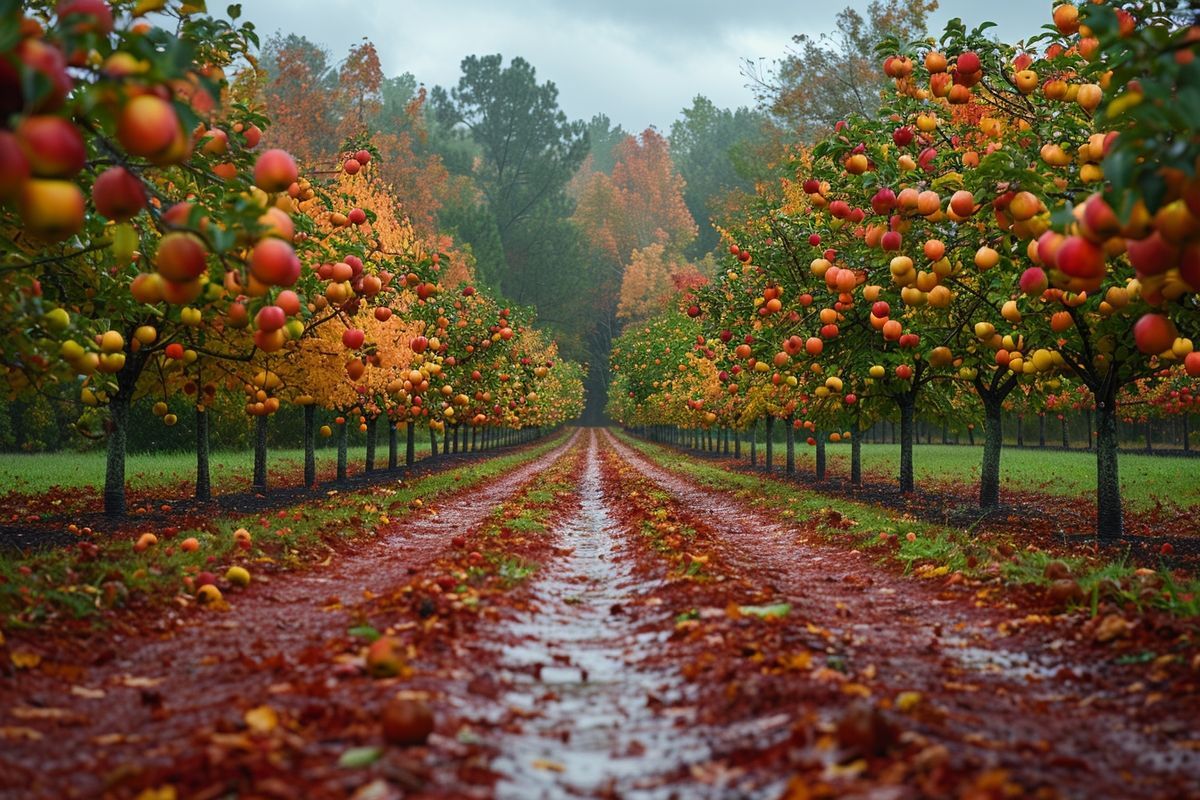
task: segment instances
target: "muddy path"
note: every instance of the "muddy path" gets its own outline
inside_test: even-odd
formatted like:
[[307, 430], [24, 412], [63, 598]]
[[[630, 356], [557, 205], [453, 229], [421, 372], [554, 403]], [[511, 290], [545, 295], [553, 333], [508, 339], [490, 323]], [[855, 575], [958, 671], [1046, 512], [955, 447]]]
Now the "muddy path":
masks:
[[[342, 681], [351, 682], [362, 671], [355, 665], [346, 631], [362, 620], [360, 605], [421, 573], [450, 546], [453, 537], [478, 522], [576, 447], [577, 434], [554, 450], [483, 486], [458, 493], [378, 532], [376, 539], [314, 571], [256, 580], [224, 614], [193, 608], [164, 614], [153, 637], [102, 631], [74, 643], [74, 651], [56, 661], [13, 673], [0, 682], [0, 797], [73, 797], [134, 796], [122, 787], [172, 780], [204, 760], [213, 736], [245, 729], [244, 711], [274, 698], [304, 697], [296, 712], [325, 720], [329, 710], [306, 706], [312, 698], [336, 694]], [[36, 651], [37, 633], [8, 633], [10, 647], [24, 640]], [[354, 686], [346, 686], [347, 704], [356, 705]]]
[[[812, 718], [815, 732], [834, 728], [847, 717], [865, 729], [870, 750], [901, 752], [905, 736], [946, 771], [995, 770], [1027, 791], [1051, 797], [1200, 797], [1200, 754], [1196, 753], [1198, 696], [1169, 697], [1157, 692], [1153, 673], [1119, 665], [1072, 627], [1058, 626], [1007, 598], [1005, 602], [981, 602], [974, 590], [904, 578], [871, 563], [867, 555], [821, 543], [803, 520], [785, 526], [744, 505], [730, 495], [698, 485], [650, 461], [605, 432], [606, 442], [630, 466], [686, 508], [685, 516], [715, 533], [715, 548], [730, 567], [729, 579], [758, 586], [766, 602], [790, 604], [790, 624], [818, 629], [825, 640], [825, 662], [836, 667], [844, 698], [816, 709], [800, 704], [791, 711], [792, 719]], [[763, 762], [778, 758], [804, 769], [803, 747], [768, 757], [764, 747]], [[879, 713], [906, 692], [901, 705], [913, 704], [912, 714]], [[754, 702], [743, 703], [738, 712], [753, 716]], [[757, 710], [761, 715], [779, 711], [773, 702]], [[924, 796], [903, 791], [894, 796]]]
[[[478, 489], [451, 495], [353, 553], [334, 555], [328, 567], [253, 584], [225, 614], [191, 608], [165, 614], [155, 632], [80, 639], [74, 658], [8, 673], [0, 682], [0, 798], [493, 798], [968, 798], [1200, 798], [1200, 693], [1145, 659], [1123, 661], [1086, 634], [1082, 615], [1051, 617], [1019, 595], [908, 577], [818, 537], [814, 520], [783, 521], [742, 499], [683, 478], [602, 430], [582, 430], [555, 450]], [[396, 702], [424, 704], [432, 713], [432, 733], [398, 744], [383, 719]], [[373, 674], [366, 643], [382, 636], [397, 653], [395, 670]]]

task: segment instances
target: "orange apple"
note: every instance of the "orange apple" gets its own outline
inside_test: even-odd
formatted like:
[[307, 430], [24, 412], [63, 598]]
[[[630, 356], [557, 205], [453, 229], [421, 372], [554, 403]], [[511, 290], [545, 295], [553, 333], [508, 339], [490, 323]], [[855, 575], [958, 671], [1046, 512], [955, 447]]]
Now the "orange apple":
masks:
[[84, 222], [85, 210], [85, 198], [79, 187], [71, 181], [35, 178], [24, 182], [18, 201], [18, 209], [26, 229], [36, 237], [53, 241], [64, 239], [80, 230]]
[[284, 150], [276, 148], [267, 150], [259, 156], [254, 167], [254, 182], [262, 191], [272, 192], [286, 191], [291, 184], [296, 182], [298, 177], [298, 170], [294, 159]]
[[171, 103], [154, 94], [141, 94], [128, 100], [119, 113], [117, 124], [117, 138], [126, 151], [135, 156], [152, 157], [164, 154], [175, 144], [176, 138], [182, 131], [177, 115]]
[[160, 241], [154, 259], [155, 266], [159, 274], [168, 281], [181, 282], [193, 281], [207, 270], [207, 249], [203, 241], [197, 236], [189, 232], [174, 231], [167, 234]]

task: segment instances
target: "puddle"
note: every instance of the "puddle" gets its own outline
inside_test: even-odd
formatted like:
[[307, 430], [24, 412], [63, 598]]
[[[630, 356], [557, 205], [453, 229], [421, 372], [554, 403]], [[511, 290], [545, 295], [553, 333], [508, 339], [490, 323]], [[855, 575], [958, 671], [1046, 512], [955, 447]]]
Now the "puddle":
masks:
[[682, 794], [679, 781], [688, 777], [690, 767], [710, 760], [711, 750], [692, 729], [694, 714], [685, 694], [684, 681], [676, 672], [647, 669], [639, 663], [665, 641], [669, 633], [639, 634], [626, 614], [612, 614], [613, 606], [636, 607], [642, 587], [622, 559], [612, 557], [621, 546], [619, 526], [610, 514], [603, 495], [595, 434], [589, 441], [586, 469], [579, 484], [581, 510], [558, 526], [559, 544], [574, 550], [543, 569], [532, 588], [537, 606], [506, 625], [503, 639], [520, 643], [502, 649], [503, 681], [511, 687], [500, 703], [521, 710], [526, 717], [519, 732], [505, 735], [498, 744], [501, 753], [491, 767], [503, 776], [494, 789], [498, 798], [560, 798], [606, 796], [648, 799], [687, 796], [730, 796], [716, 787], [688, 785]]

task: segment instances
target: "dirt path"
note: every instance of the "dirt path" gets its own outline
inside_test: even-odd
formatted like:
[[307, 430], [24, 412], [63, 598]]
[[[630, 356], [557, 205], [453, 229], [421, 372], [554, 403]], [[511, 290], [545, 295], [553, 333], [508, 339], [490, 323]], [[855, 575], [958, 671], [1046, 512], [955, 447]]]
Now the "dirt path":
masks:
[[[1019, 596], [984, 597], [975, 590], [899, 576], [860, 554], [818, 540], [812, 520], [782, 524], [726, 492], [706, 488], [664, 469], [604, 431], [591, 430], [483, 488], [456, 495], [324, 569], [256, 584], [224, 615], [189, 610], [164, 616], [158, 635], [81, 640], [75, 660], [17, 672], [0, 684], [0, 798], [138, 797], [145, 798], [541, 798], [972, 798], [1200, 798], [1200, 695], [1171, 693], [1148, 664], [1121, 664], [1070, 623], [1030, 612]], [[381, 708], [398, 698], [428, 703], [436, 724], [426, 743], [402, 748], [381, 735]], [[366, 676], [362, 630], [391, 639], [406, 665], [395, 678]]]
[[[990, 766], [1018, 779], [1022, 786], [1074, 797], [1200, 797], [1200, 758], [1196, 751], [1198, 698], [1176, 698], [1169, 704], [1134, 673], [1124, 677], [1094, 649], [1070, 639], [1070, 632], [1041, 626], [1035, 619], [1023, 630], [1020, 608], [975, 603], [971, 593], [898, 577], [871, 564], [864, 554], [814, 543], [802, 521], [791, 527], [773, 523], [724, 493], [701, 487], [656, 465], [605, 433], [605, 438], [623, 460], [673, 496], [700, 524], [712, 524], [723, 554], [739, 578], [751, 580], [779, 602], [791, 603], [796, 620], [829, 632], [829, 649], [855, 686], [866, 686], [872, 697], [894, 697], [901, 692], [920, 692], [922, 705], [936, 705], [936, 713], [910, 716], [911, 729], [931, 744], [948, 748], [949, 764]], [[819, 713], [828, 724], [842, 709], [826, 708]]]
[[346, 667], [347, 629], [358, 622], [357, 603], [386, 592], [423, 570], [449, 546], [452, 536], [475, 524], [571, 450], [578, 435], [549, 453], [480, 488], [465, 491], [396, 524], [354, 554], [313, 572], [256, 581], [225, 614], [170, 613], [161, 621], [159, 638], [126, 640], [121, 634], [98, 634], [90, 641], [80, 641], [76, 658], [20, 673], [0, 683], [0, 708], [4, 713], [0, 754], [0, 797], [96, 797], [140, 773], [161, 773], [165, 781], [203, 757], [206, 733], [238, 731], [247, 707], [291, 694], [295, 687], [307, 687], [297, 696], [336, 693], [341, 680], [352, 679], [360, 670]]

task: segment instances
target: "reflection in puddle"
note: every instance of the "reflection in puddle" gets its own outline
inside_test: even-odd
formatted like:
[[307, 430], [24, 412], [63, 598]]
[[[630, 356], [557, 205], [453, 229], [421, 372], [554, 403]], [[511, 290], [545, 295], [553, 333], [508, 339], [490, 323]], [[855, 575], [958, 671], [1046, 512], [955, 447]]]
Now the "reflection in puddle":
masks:
[[[608, 512], [602, 492], [596, 440], [593, 435], [580, 485], [581, 510], [557, 528], [561, 544], [575, 549], [539, 573], [533, 588], [538, 606], [511, 623], [504, 635], [519, 642], [502, 652], [503, 679], [513, 687], [500, 701], [525, 715], [522, 731], [503, 737], [493, 769], [504, 776], [495, 788], [499, 798], [572, 797], [614, 794], [623, 797], [651, 798], [679, 796], [678, 778], [688, 775], [688, 767], [709, 760], [709, 747], [690, 730], [694, 717], [678, 672], [646, 669], [638, 664], [665, 641], [668, 633], [638, 634], [628, 616], [637, 617], [639, 583], [622, 560], [611, 557], [618, 546], [618, 525]], [[688, 787], [688, 796], [698, 796], [706, 787]], [[629, 615], [612, 613], [614, 605], [629, 610]]]

